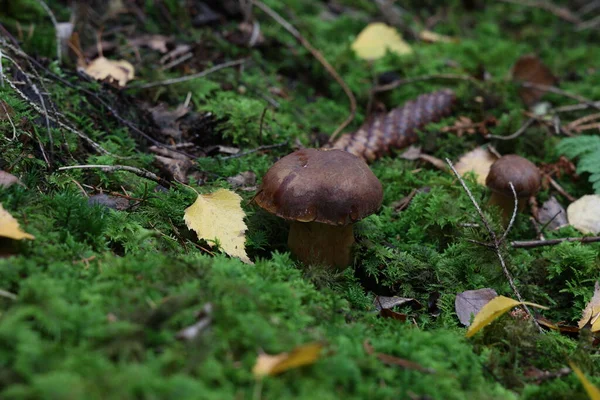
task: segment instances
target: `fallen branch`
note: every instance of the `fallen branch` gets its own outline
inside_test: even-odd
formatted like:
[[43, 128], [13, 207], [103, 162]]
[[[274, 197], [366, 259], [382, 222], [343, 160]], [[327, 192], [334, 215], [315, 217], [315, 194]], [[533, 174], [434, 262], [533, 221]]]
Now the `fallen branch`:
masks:
[[259, 151], [282, 147], [288, 144], [288, 140], [284, 142], [270, 145], [266, 145], [260, 146], [256, 148], [242, 152], [229, 156], [220, 158], [222, 160], [227, 160], [242, 157]]
[[587, 104], [591, 108], [600, 110], [600, 105], [599, 105], [591, 100], [584, 97], [580, 95], [566, 91], [554, 86], [538, 84], [530, 82], [519, 82], [519, 85], [526, 88], [531, 88], [556, 94], [575, 100], [581, 103]]
[[298, 40], [323, 66], [342, 88], [349, 100], [350, 104], [350, 114], [335, 130], [330, 137], [329, 143], [332, 143], [339, 133], [349, 125], [355, 117], [357, 106], [356, 100], [352, 92], [340, 75], [338, 73], [317, 49], [312, 46], [308, 40], [303, 37], [300, 32], [276, 12], [259, 0], [252, 0], [253, 5], [260, 9], [278, 23]]
[[133, 173], [143, 178], [151, 180], [156, 182], [166, 187], [170, 187], [172, 185], [168, 181], [147, 170], [134, 167], [121, 165], [76, 165], [72, 166], [61, 167], [57, 169], [60, 171], [75, 169], [100, 169], [106, 172], [110, 172], [125, 171]]
[[185, 82], [203, 77], [220, 70], [244, 64], [248, 60], [246, 59], [237, 60], [231, 61], [216, 65], [210, 68], [198, 73], [175, 78], [168, 79], [160, 81], [145, 83], [147, 84], [132, 85], [128, 86], [125, 90], [134, 89], [145, 89], [158, 86], [165, 86]]
[[[504, 273], [513, 291], [519, 302], [523, 303], [523, 299], [515, 284], [511, 274], [508, 269], [501, 251], [504, 240], [513, 224], [517, 213], [518, 205], [518, 201], [514, 187], [511, 182], [510, 184], [515, 201], [515, 203], [511, 219], [507, 228], [503, 235], [499, 238], [491, 226], [470, 190], [450, 160], [446, 157], [446, 162], [450, 167], [464, 189], [478, 213], [492, 240], [490, 244], [485, 246], [490, 248], [494, 251], [498, 258]], [[535, 317], [527, 305], [523, 304], [524, 308], [540, 332], [541, 334], [543, 330], [537, 321]]]
[[553, 239], [536, 240], [520, 241], [513, 241], [509, 244], [514, 248], [531, 248], [556, 245], [565, 242], [576, 242], [584, 244], [600, 242], [600, 236], [592, 236], [588, 237], [573, 237]]
[[525, 132], [536, 120], [535, 118], [529, 118], [516, 132], [510, 135], [506, 136], [502, 136], [489, 134], [485, 136], [486, 139], [505, 140], [512, 140], [517, 138]]
[[459, 80], [468, 81], [478, 85], [482, 84], [477, 79], [467, 75], [448, 74], [434, 74], [430, 75], [426, 75], [396, 80], [388, 84], [374, 87], [372, 90], [375, 93], [387, 91], [394, 89], [405, 84], [424, 81], [441, 79], [444, 80]]
[[571, 11], [567, 8], [561, 7], [546, 1], [526, 0], [500, 0], [501, 2], [525, 6], [529, 7], [536, 8], [547, 11], [551, 13], [559, 18], [571, 23], [576, 24], [581, 24], [581, 19]]

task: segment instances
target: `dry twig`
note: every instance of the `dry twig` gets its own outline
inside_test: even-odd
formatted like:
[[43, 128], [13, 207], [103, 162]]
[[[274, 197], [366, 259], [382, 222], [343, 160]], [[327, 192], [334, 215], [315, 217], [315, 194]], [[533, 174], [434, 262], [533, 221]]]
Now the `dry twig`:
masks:
[[[523, 299], [515, 284], [511, 274], [506, 265], [502, 252], [502, 248], [503, 242], [513, 223], [517, 213], [517, 195], [511, 182], [511, 186], [515, 200], [515, 204], [510, 223], [502, 237], [499, 238], [491, 226], [467, 185], [461, 177], [450, 160], [446, 157], [446, 162], [450, 167], [464, 189], [478, 213], [492, 240], [488, 247], [489, 247], [494, 251], [498, 258], [505, 276], [518, 300], [523, 303]], [[538, 328], [540, 332], [544, 332], [533, 314], [527, 305], [523, 304], [523, 306], [532, 320]]]
[[403, 85], [411, 83], [432, 80], [461, 80], [471, 82], [480, 86], [481, 82], [477, 80], [477, 79], [467, 75], [449, 74], [433, 74], [427, 75], [420, 76], [401, 79], [397, 80], [385, 85], [377, 86], [372, 89], [373, 92], [377, 93], [391, 90]]
[[513, 241], [509, 244], [514, 248], [532, 248], [545, 246], [549, 246], [559, 244], [565, 242], [576, 242], [584, 244], [589, 243], [593, 243], [600, 242], [600, 236], [591, 236], [587, 237], [574, 237], [551, 239], [538, 240], [518, 241]]
[[350, 124], [354, 118], [356, 113], [357, 105], [354, 95], [343, 79], [333, 67], [316, 48], [313, 47], [307, 39], [302, 36], [300, 32], [276, 12], [259, 0], [252, 0], [253, 4], [272, 18], [297, 39], [323, 66], [327, 71], [338, 83], [342, 88], [349, 100], [350, 104], [350, 114], [335, 130], [330, 137], [330, 143], [334, 141], [338, 134]]
[[75, 169], [100, 169], [107, 172], [127, 171], [135, 174], [139, 176], [156, 182], [164, 186], [169, 187], [170, 183], [164, 179], [151, 172], [144, 169], [129, 166], [119, 165], [76, 165], [72, 166], [61, 167], [57, 170], [60, 171]]
[[198, 73], [170, 79], [162, 80], [163, 81], [150, 82], [145, 84], [135, 85], [128, 86], [126, 89], [145, 89], [158, 86], [163, 86], [175, 84], [184, 82], [199, 78], [204, 77], [212, 73], [223, 69], [232, 67], [244, 64], [248, 59], [241, 59], [223, 63], [212, 67], [208, 69]]
[[56, 56], [59, 63], [61, 62], [62, 56], [60, 32], [59, 30], [58, 23], [54, 14], [48, 5], [42, 0], [36, 0], [41, 7], [45, 10], [49, 17], [55, 29], [56, 51]]

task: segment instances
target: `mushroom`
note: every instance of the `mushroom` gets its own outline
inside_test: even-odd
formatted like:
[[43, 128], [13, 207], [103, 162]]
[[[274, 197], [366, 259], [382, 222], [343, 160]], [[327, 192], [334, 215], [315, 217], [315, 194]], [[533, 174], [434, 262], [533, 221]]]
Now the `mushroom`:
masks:
[[528, 199], [539, 191], [541, 182], [541, 176], [539, 171], [535, 164], [524, 158], [517, 155], [510, 154], [500, 158], [493, 163], [486, 179], [486, 185], [492, 192], [489, 204], [497, 206], [501, 208], [504, 222], [508, 222], [514, 210], [514, 196], [509, 183], [513, 184], [517, 196], [518, 204], [518, 211], [522, 212], [526, 205]]
[[265, 175], [255, 198], [256, 202], [262, 209], [292, 222], [287, 242], [291, 252], [304, 263], [324, 265], [337, 268], [348, 267], [351, 259], [351, 247], [354, 242], [353, 223], [377, 211], [381, 206], [383, 195], [382, 185], [363, 160], [345, 151], [330, 149], [303, 149], [283, 157], [272, 166]]

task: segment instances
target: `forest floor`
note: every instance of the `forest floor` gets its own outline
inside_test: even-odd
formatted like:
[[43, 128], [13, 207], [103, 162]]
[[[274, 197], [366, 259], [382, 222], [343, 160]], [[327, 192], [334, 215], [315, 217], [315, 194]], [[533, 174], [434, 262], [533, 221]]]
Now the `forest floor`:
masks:
[[[600, 192], [599, 105], [591, 102], [600, 99], [600, 36], [593, 2], [564, 2], [564, 7], [543, 2], [511, 1], [408, 1], [399, 6], [383, 0], [266, 0], [253, 8], [239, 6], [245, 1], [90, 1], [71, 8], [68, 1], [0, 0], [0, 74], [0, 203], [34, 239], [0, 240], [0, 396], [4, 399], [557, 399], [586, 399], [587, 393], [568, 363], [578, 366], [592, 383], [600, 384], [598, 342], [589, 324], [581, 329], [577, 325], [600, 277], [600, 243], [564, 242], [541, 246], [539, 241], [585, 236], [573, 226], [551, 222], [543, 205], [554, 197], [559, 211], [583, 196]], [[288, 223], [259, 208], [252, 200], [264, 174], [276, 160], [302, 147], [321, 147], [351, 113], [349, 95], [331, 73], [338, 73], [356, 99], [356, 113], [344, 132], [352, 132], [378, 113], [398, 107], [420, 95], [451, 88], [457, 97], [451, 114], [418, 130], [421, 155], [407, 157], [400, 148], [369, 163], [384, 189], [382, 209], [356, 224], [352, 267], [339, 271], [296, 261], [287, 248]], [[518, 214], [506, 238], [495, 245], [481, 245], [493, 240], [469, 196], [444, 160], [455, 161], [480, 146], [528, 158], [542, 170], [542, 188], [529, 208]], [[247, 264], [202, 240], [185, 225], [184, 213], [198, 195], [224, 188], [240, 194], [245, 215]], [[508, 277], [524, 300], [546, 306], [546, 310], [516, 308], [469, 337], [456, 312], [456, 296], [466, 290], [493, 289], [499, 295], [517, 299]], [[410, 48], [410, 54], [388, 53], [372, 62], [358, 58], [351, 46], [366, 25], [380, 21], [396, 28]], [[116, 82], [96, 81], [80, 71], [100, 56], [130, 62], [136, 75], [121, 88]], [[504, 230], [500, 210], [487, 204], [491, 192], [470, 173], [463, 178], [493, 231], [501, 238]], [[264, 377], [256, 377], [255, 364], [271, 355], [308, 352], [306, 345], [321, 352], [307, 360], [295, 359]], [[530, 63], [523, 82], [514, 79], [516, 61], [528, 54]], [[296, 30], [332, 65], [329, 69], [286, 26]], [[60, 24], [62, 59], [57, 61], [56, 30], [43, 3]], [[392, 295], [413, 300], [377, 311]], [[521, 247], [513, 242], [536, 240], [536, 246]], [[543, 92], [527, 86], [526, 82], [545, 85]], [[393, 88], [374, 92], [374, 87], [392, 83]], [[67, 169], [63, 166], [117, 166]]]

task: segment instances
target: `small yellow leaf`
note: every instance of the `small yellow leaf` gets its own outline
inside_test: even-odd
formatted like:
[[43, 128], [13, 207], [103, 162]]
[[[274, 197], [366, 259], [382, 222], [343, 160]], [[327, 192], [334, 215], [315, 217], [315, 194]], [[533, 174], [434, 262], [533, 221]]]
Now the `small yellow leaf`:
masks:
[[273, 376], [294, 368], [315, 363], [319, 358], [323, 345], [319, 343], [310, 343], [296, 348], [288, 353], [283, 353], [276, 355], [260, 354], [253, 368], [253, 374], [259, 378], [269, 375]]
[[484, 306], [481, 309], [477, 314], [474, 319], [466, 334], [466, 337], [470, 337], [474, 335], [483, 328], [508, 311], [516, 306], [523, 305], [523, 304], [544, 309], [546, 309], [546, 307], [537, 304], [526, 302], [520, 302], [504, 296], [497, 296], [490, 301]]
[[592, 297], [584, 309], [582, 317], [578, 324], [578, 328], [583, 329], [586, 325], [590, 324], [593, 332], [600, 330], [600, 283], [596, 281], [595, 286], [594, 293]]
[[456, 164], [455, 167], [458, 173], [463, 176], [470, 171], [474, 172], [477, 177], [477, 182], [480, 184], [485, 186], [486, 179], [491, 166], [498, 158], [488, 150], [482, 147], [478, 147], [473, 150], [463, 155]]
[[426, 42], [433, 43], [457, 43], [459, 40], [455, 38], [448, 36], [436, 33], [432, 31], [428, 30], [422, 30], [419, 35], [420, 39]]
[[132, 64], [124, 60], [118, 61], [110, 60], [104, 57], [99, 57], [94, 60], [84, 68], [85, 73], [97, 80], [102, 81], [107, 79], [110, 81], [117, 81], [119, 86], [124, 87], [128, 82], [134, 78], [134, 72], [135, 70]]
[[383, 23], [371, 23], [364, 28], [352, 44], [352, 48], [360, 59], [373, 60], [383, 57], [388, 50], [398, 55], [412, 54], [412, 48], [406, 43], [395, 29]]
[[[189, 207], [185, 210], [184, 219], [188, 228], [193, 230], [197, 233], [198, 238], [210, 241], [218, 240], [221, 247], [224, 252], [231, 256], [240, 258], [245, 263], [252, 264], [247, 255], [245, 249], [245, 232], [247, 227], [243, 220], [245, 214], [241, 207], [241, 197], [230, 190], [220, 189], [212, 193], [204, 195], [199, 195], [196, 201]], [[215, 244], [208, 243], [212, 246]]]
[[580, 368], [576, 366], [573, 362], [569, 362], [569, 365], [581, 383], [585, 390], [591, 400], [600, 400], [600, 389], [589, 381], [585, 375]]
[[21, 229], [17, 220], [0, 205], [0, 237], [4, 237], [17, 240], [28, 239], [35, 239], [34, 236], [23, 231]]

